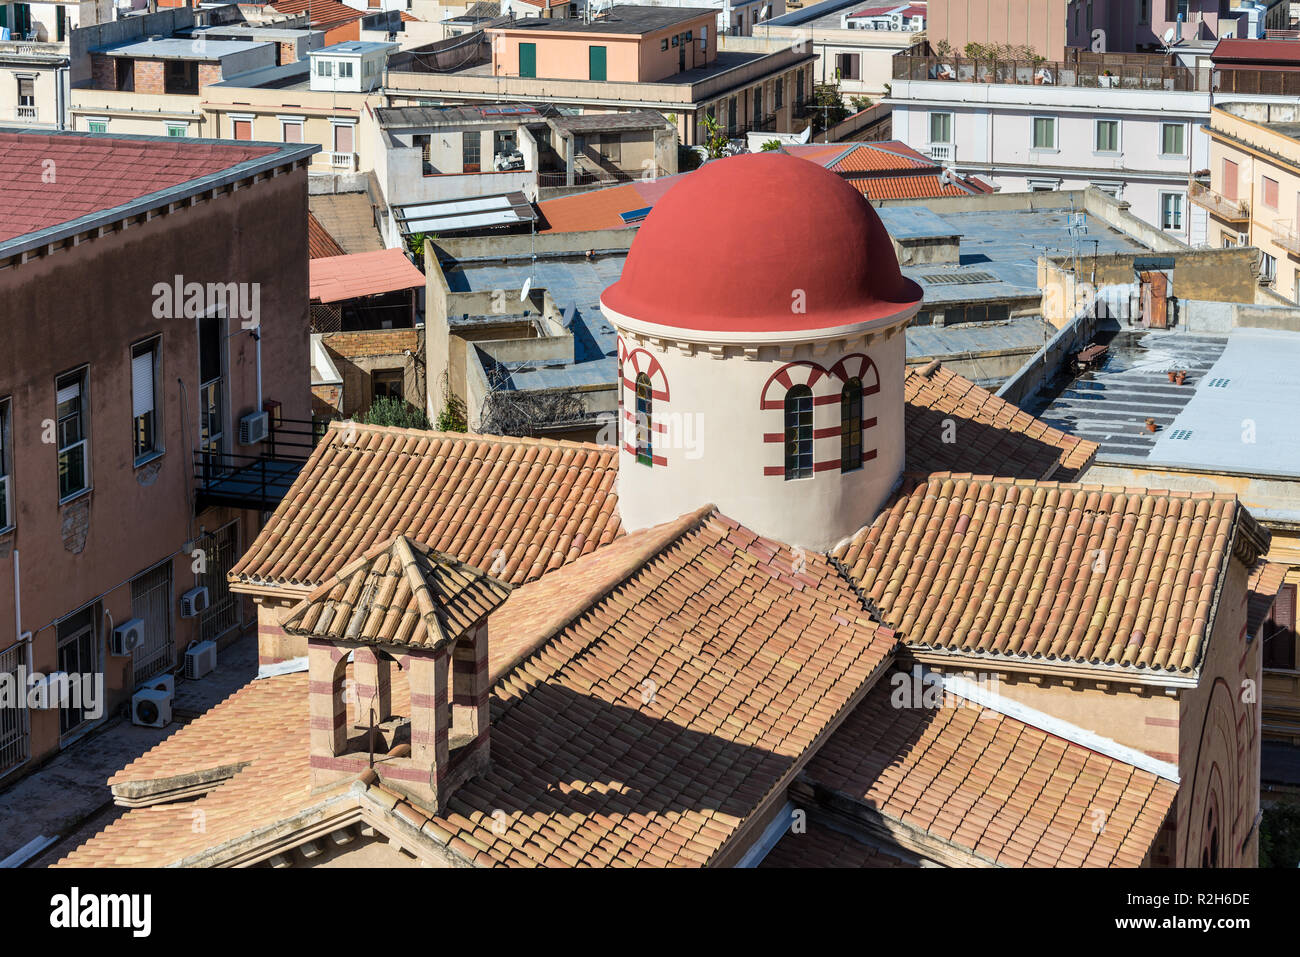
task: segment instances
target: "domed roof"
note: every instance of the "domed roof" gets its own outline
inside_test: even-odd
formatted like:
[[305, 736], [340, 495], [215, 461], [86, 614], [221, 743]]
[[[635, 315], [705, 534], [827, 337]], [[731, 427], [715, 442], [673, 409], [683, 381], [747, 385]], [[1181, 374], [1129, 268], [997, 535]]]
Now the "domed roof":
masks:
[[[751, 333], [819, 330], [891, 317], [921, 300], [921, 288], [901, 275], [892, 243], [878, 215], [862, 195], [840, 177], [814, 163], [782, 153], [768, 152], [718, 159], [681, 178], [655, 205], [633, 241], [619, 281], [605, 291], [601, 302], [613, 311], [644, 322], [697, 331]], [[796, 310], [801, 289], [803, 311]]]

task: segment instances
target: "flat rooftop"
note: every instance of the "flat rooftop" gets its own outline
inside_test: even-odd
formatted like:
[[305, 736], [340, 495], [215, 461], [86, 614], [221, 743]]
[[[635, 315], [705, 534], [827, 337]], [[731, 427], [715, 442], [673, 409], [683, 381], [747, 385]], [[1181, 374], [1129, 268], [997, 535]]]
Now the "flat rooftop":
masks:
[[547, 116], [558, 115], [557, 111], [549, 105], [490, 104], [486, 105], [413, 106], [377, 108], [374, 113], [380, 126], [387, 129], [417, 128], [447, 125], [486, 124], [500, 126], [502, 122], [543, 122]]
[[[1099, 369], [1079, 375], [1066, 383], [1034, 413], [1053, 425], [1100, 444], [1097, 461], [1174, 466], [1243, 474], [1300, 477], [1300, 382], [1294, 371], [1300, 363], [1300, 332], [1235, 327], [1224, 334], [1213, 335], [1174, 330], [1114, 330], [1107, 359]], [[1168, 370], [1186, 370], [1188, 380], [1181, 386], [1168, 382]], [[1158, 430], [1153, 434], [1144, 427], [1147, 417], [1155, 420]]]
[[310, 51], [310, 55], [362, 55], [384, 51], [397, 49], [397, 43], [374, 41], [347, 41], [334, 44]]
[[270, 41], [207, 39], [203, 37], [195, 38], [168, 37], [163, 39], [137, 41], [95, 51], [104, 55], [115, 57], [149, 58], [184, 60], [209, 61], [267, 46]]
[[524, 30], [547, 32], [616, 34], [629, 34], [642, 35], [659, 31], [706, 16], [716, 17], [717, 9], [705, 7], [658, 7], [634, 5], [615, 5], [602, 17], [589, 23], [574, 19], [557, 19], [530, 17], [492, 28], [511, 31]]

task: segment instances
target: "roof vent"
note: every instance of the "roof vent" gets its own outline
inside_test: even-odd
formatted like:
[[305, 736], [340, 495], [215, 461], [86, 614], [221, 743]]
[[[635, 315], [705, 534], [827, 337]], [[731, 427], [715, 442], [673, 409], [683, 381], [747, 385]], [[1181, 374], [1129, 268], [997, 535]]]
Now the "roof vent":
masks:
[[1170, 440], [1189, 440], [1193, 434], [1193, 430], [1180, 429], [1178, 430], [1174, 430], [1169, 434]]
[[1207, 386], [1213, 388], [1226, 388], [1230, 382], [1230, 378], [1216, 378], [1211, 380], [1207, 384]]
[[928, 284], [941, 285], [972, 284], [994, 282], [998, 281], [996, 276], [987, 272], [954, 272], [923, 275], [919, 278]]

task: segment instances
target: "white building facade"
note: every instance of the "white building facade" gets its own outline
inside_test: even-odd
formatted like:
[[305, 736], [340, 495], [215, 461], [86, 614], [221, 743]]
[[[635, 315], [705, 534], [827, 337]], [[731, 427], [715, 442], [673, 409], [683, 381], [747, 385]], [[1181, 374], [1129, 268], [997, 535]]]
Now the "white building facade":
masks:
[[1202, 127], [1208, 119], [1212, 96], [1209, 92], [1110, 88], [898, 79], [892, 83], [893, 137], [963, 173], [976, 174], [1003, 191], [1049, 191], [1096, 187], [1129, 204], [1133, 214], [1180, 240], [1196, 246], [1206, 241], [1207, 219], [1205, 211], [1188, 203], [1189, 176], [1209, 165], [1209, 140]]

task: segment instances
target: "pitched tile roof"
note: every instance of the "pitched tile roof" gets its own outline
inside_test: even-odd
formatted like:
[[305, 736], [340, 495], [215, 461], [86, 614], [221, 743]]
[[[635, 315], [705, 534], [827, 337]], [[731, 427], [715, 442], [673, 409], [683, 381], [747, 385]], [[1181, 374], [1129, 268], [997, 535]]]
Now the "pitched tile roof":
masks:
[[0, 132], [0, 242], [119, 207], [146, 196], [275, 152], [275, 147], [236, 145], [188, 140], [174, 141], [89, 135]]
[[425, 276], [407, 257], [401, 249], [387, 249], [378, 251], [310, 259], [310, 298], [315, 301], [330, 303], [399, 290], [424, 288]]
[[622, 228], [629, 226], [619, 214], [653, 206], [684, 173], [645, 181], [640, 181], [597, 189], [539, 202], [537, 208], [542, 220], [538, 232], [567, 232]]
[[366, 15], [367, 11], [356, 10], [336, 0], [275, 0], [270, 5], [279, 13], [292, 15], [307, 12], [309, 16], [309, 22], [312, 27], [331, 27], [357, 20]]
[[759, 864], [760, 868], [891, 868], [918, 866], [917, 862], [900, 850], [894, 848], [886, 849], [866, 842], [863, 838], [832, 829], [814, 821], [808, 821], [806, 831], [786, 833]]
[[1187, 673], [1198, 667], [1207, 635], [1216, 589], [1231, 548], [1239, 507], [1233, 496], [937, 475], [898, 497], [848, 543], [834, 553], [908, 646], [1087, 665], [1108, 665]]
[[906, 469], [918, 473], [945, 471], [991, 474], [1007, 477], [1070, 480], [1078, 477], [1090, 464], [1099, 446], [1056, 429], [933, 361], [924, 367], [907, 369], [905, 380], [906, 410]]
[[1280, 562], [1259, 561], [1251, 570], [1248, 579], [1248, 591], [1247, 632], [1252, 635], [1256, 634], [1261, 626], [1269, 617], [1288, 570], [1288, 566]]
[[940, 164], [899, 141], [885, 141], [876, 143], [808, 144], [783, 147], [784, 151], [822, 166], [840, 175], [870, 200], [933, 198], [944, 196], [960, 196], [991, 192], [991, 187], [971, 177], [960, 177], [953, 183], [941, 183], [942, 168]]
[[[891, 659], [894, 637], [870, 621], [851, 587], [825, 558], [758, 537], [724, 516], [710, 513], [640, 566], [633, 576], [572, 621], [496, 683], [493, 701], [490, 769], [454, 792], [446, 814], [434, 818], [404, 802], [404, 813], [427, 821], [426, 832], [481, 864], [524, 866], [628, 864], [694, 866], [707, 864]], [[523, 588], [510, 601], [526, 601]]]
[[341, 253], [352, 254], [382, 250], [386, 248], [376, 227], [373, 206], [365, 192], [311, 195], [308, 200], [310, 211], [341, 248]]
[[459, 639], [506, 600], [510, 587], [459, 561], [400, 534], [374, 547], [343, 568], [290, 611], [282, 625], [291, 634], [438, 649]]
[[1174, 803], [1178, 788], [1175, 783], [1000, 713], [957, 699], [963, 706], [896, 708], [889, 677], [880, 681], [812, 759], [802, 775], [818, 791], [831, 793], [864, 810], [874, 812], [990, 862], [1010, 866], [1140, 866]]
[[973, 187], [968, 187], [955, 183], [941, 183], [939, 173], [890, 177], [881, 176], [859, 177], [847, 177], [847, 182], [870, 200], [933, 198], [949, 196], [967, 196], [984, 191]]
[[616, 505], [617, 449], [584, 443], [385, 428], [333, 422], [275, 513], [229, 574], [231, 582], [313, 589], [371, 547], [401, 533], [515, 584], [537, 577], [613, 540], [621, 531]]
[[345, 255], [345, 251], [319, 221], [315, 215], [309, 211], [308, 216], [308, 244], [311, 259]]

